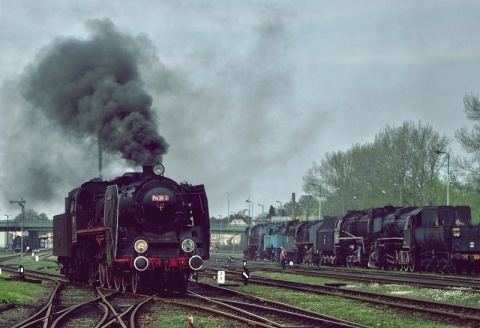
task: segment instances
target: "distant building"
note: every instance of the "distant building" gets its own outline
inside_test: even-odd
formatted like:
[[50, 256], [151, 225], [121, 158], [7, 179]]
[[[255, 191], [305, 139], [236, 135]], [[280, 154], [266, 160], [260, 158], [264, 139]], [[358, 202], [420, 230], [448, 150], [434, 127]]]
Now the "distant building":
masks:
[[[290, 221], [292, 220], [291, 216], [274, 216], [271, 218], [271, 222], [279, 222]], [[306, 219], [306, 217], [302, 216], [298, 216], [297, 215], [296, 220], [301, 221], [305, 221]], [[315, 217], [312, 218], [312, 217], [308, 219], [311, 221], [318, 219]]]
[[252, 223], [252, 219], [247, 217], [234, 216], [236, 217], [219, 219], [211, 218], [210, 223], [212, 232], [211, 235], [211, 242], [212, 246], [217, 246], [221, 248], [231, 248], [235, 250], [236, 245], [240, 245], [241, 236], [244, 232], [246, 227]]

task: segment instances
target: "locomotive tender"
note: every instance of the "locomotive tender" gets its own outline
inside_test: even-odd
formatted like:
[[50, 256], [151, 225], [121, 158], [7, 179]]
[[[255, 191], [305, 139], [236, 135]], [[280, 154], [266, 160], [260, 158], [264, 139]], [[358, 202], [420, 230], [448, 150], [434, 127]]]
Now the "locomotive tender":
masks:
[[163, 175], [164, 169], [162, 164], [143, 166], [143, 172], [129, 172], [111, 181], [103, 181], [99, 178], [93, 179], [72, 190], [65, 199], [65, 213], [54, 216], [54, 235], [53, 254], [57, 256], [62, 273], [72, 281], [87, 283], [98, 283], [103, 287], [127, 290], [131, 290], [135, 293], [142, 291], [150, 291], [154, 292], [168, 290], [185, 293], [189, 276], [197, 274], [203, 267], [203, 261], [209, 259], [210, 237], [210, 228], [207, 196], [203, 185], [193, 186], [183, 182], [179, 183]]
[[[294, 242], [288, 242], [292, 234], [286, 235], [281, 232], [276, 236], [269, 236], [270, 239], [274, 238], [281, 239], [278, 243], [286, 245], [289, 258], [298, 264], [305, 260], [305, 252], [311, 252], [311, 261], [318, 265], [327, 265], [352, 267], [356, 266], [394, 270], [454, 273], [480, 274], [480, 225], [471, 225], [471, 209], [467, 206], [438, 206], [397, 208], [392, 206], [384, 207], [350, 211], [339, 217], [326, 217], [308, 224], [297, 221], [290, 221], [294, 226]], [[252, 259], [253, 250], [260, 254], [268, 254], [267, 243], [263, 242], [254, 245], [255, 240], [264, 238], [270, 224], [263, 223], [261, 228], [248, 227], [246, 239], [252, 240], [244, 254], [246, 258]]]

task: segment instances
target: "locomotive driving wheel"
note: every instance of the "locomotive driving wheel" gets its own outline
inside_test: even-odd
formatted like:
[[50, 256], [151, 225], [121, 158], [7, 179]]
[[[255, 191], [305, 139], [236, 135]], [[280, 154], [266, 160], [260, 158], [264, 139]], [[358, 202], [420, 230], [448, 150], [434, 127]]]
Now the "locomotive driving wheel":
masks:
[[478, 264], [477, 264], [474, 270], [474, 274], [478, 276], [479, 274], [480, 276], [480, 265]]
[[96, 283], [98, 273], [99, 273], [97, 268], [94, 266], [89, 266], [89, 281], [88, 281], [90, 285], [94, 285], [95, 281]]
[[98, 268], [99, 278], [99, 283], [102, 288], [105, 287], [106, 283], [106, 275], [107, 277], [106, 267], [104, 264], [100, 263], [99, 264]]
[[354, 260], [352, 255], [351, 255], [349, 256], [348, 256], [346, 260], [346, 264], [347, 268], [354, 268], [355, 266]]
[[414, 272], [415, 270], [415, 264], [412, 260], [411, 262], [408, 266], [408, 268], [410, 272]]
[[106, 279], [107, 287], [112, 290], [114, 277], [112, 270], [107, 268], [106, 269], [107, 273], [106, 275]]
[[399, 260], [399, 253], [396, 249], [395, 251], [395, 260], [393, 266], [393, 268], [396, 272], [397, 271], [400, 269]]
[[123, 278], [121, 274], [115, 274], [114, 277], [114, 285], [116, 290], [119, 292], [122, 287], [122, 282]]
[[453, 262], [451, 268], [451, 272], [454, 274], [460, 274], [461, 272], [459, 265], [457, 263]]
[[466, 273], [467, 275], [471, 275], [473, 271], [473, 269], [471, 265], [467, 265], [466, 269]]
[[131, 279], [132, 279], [130, 274], [125, 274], [127, 275], [123, 275], [121, 279], [122, 289], [125, 293], [130, 287], [131, 283]]
[[409, 258], [408, 269], [410, 272], [414, 272], [415, 270], [415, 258], [413, 253], [407, 253], [409, 254]]
[[132, 292], [135, 294], [141, 290], [141, 285], [140, 276], [139, 272], [135, 271], [131, 276], [131, 284]]

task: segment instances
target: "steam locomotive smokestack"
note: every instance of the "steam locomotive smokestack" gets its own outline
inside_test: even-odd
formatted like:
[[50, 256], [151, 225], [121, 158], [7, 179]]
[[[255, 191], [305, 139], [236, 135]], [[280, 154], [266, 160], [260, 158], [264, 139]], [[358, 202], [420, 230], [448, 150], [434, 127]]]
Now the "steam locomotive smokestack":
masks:
[[102, 179], [102, 146], [100, 136], [100, 132], [98, 135], [98, 154], [99, 174], [99, 178]]

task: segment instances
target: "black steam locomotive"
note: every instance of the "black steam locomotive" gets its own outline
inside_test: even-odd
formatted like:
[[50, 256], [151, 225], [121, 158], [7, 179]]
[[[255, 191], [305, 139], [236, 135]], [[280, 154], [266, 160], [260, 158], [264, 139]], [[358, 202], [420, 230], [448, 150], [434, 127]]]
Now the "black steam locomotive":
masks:
[[143, 172], [129, 172], [111, 181], [103, 181], [97, 178], [89, 181], [69, 193], [65, 200], [65, 213], [54, 216], [54, 235], [53, 254], [57, 256], [62, 273], [72, 281], [87, 283], [98, 283], [103, 287], [127, 290], [131, 290], [135, 293], [148, 290], [154, 292], [168, 290], [185, 293], [189, 276], [194, 275], [203, 267], [203, 261], [209, 259], [210, 237], [210, 227], [207, 196], [203, 185], [192, 186], [186, 183], [178, 183], [164, 176], [164, 168], [162, 164], [143, 166]]
[[[309, 223], [294, 221], [258, 225], [247, 229], [245, 237], [246, 242], [244, 256], [248, 259], [269, 259], [278, 252], [277, 247], [284, 246], [287, 250], [289, 259], [297, 263], [310, 261], [318, 265], [327, 265], [352, 267], [357, 266], [395, 270], [452, 273], [480, 274], [480, 225], [471, 225], [471, 209], [467, 206], [449, 206], [396, 208], [392, 206], [387, 207], [350, 211], [339, 217], [326, 217]], [[276, 229], [281, 233], [272, 236], [270, 226], [294, 225], [293, 229]], [[276, 243], [266, 243], [267, 239], [276, 241]]]
[[[13, 239], [12, 244], [12, 248], [13, 252], [18, 253], [23, 252], [27, 252], [32, 250], [30, 238], [25, 236], [22, 238], [21, 236], [17, 236]], [[23, 249], [22, 246], [22, 241], [23, 243]]]

